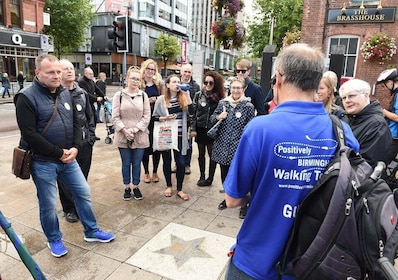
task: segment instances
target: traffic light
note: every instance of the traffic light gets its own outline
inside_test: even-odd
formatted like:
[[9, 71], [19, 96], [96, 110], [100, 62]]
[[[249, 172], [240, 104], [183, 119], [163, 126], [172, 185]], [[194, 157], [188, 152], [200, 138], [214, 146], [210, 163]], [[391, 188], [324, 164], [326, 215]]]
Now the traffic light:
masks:
[[116, 16], [114, 21], [113, 22], [113, 28], [108, 29], [108, 37], [110, 40], [108, 46], [112, 51], [116, 50], [118, 52], [128, 52], [129, 48], [128, 43], [129, 34], [128, 25], [128, 21], [129, 23], [127, 16]]

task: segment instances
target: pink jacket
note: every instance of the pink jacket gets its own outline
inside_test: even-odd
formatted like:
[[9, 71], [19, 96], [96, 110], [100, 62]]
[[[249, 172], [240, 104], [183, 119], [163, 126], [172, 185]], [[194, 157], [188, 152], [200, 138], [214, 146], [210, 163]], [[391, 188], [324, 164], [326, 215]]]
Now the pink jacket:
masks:
[[149, 147], [149, 132], [148, 128], [151, 116], [151, 112], [149, 100], [147, 94], [141, 90], [137, 93], [132, 94], [123, 90], [116, 93], [115, 94], [112, 101], [112, 122], [115, 129], [114, 141], [114, 145], [121, 148], [127, 148], [127, 140], [122, 131], [123, 128], [130, 129], [134, 132], [134, 142], [131, 149]]

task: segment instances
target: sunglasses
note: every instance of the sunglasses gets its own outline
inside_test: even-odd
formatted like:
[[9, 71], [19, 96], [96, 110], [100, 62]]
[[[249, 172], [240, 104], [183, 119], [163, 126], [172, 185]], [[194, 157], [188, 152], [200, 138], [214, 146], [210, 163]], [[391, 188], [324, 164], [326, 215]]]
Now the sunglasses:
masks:
[[212, 81], [206, 81], [205, 80], [204, 85], [214, 85], [214, 82]]
[[240, 73], [244, 74], [249, 70], [243, 69], [236, 69], [235, 71], [236, 73]]

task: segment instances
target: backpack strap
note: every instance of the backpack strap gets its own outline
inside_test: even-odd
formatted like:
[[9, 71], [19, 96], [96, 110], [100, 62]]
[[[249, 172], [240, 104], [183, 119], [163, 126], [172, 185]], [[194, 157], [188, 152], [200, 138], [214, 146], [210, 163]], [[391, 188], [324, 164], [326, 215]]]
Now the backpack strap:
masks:
[[329, 114], [329, 116], [332, 121], [333, 128], [334, 134], [338, 143], [338, 146], [339, 150], [346, 148], [346, 140], [344, 132], [343, 126], [340, 119], [335, 115], [331, 114]]

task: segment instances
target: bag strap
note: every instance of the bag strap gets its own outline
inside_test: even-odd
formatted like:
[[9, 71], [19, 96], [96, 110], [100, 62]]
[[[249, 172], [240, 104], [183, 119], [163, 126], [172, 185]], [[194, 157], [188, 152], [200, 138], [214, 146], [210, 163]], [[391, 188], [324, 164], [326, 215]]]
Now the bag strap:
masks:
[[55, 118], [57, 111], [58, 99], [57, 96], [55, 100], [54, 109], [52, 115], [44, 128], [41, 133], [42, 136], [44, 136], [48, 129], [51, 124]]
[[333, 128], [334, 134], [338, 143], [338, 149], [341, 150], [345, 148], [346, 148], [346, 140], [344, 131], [343, 126], [341, 121], [336, 115], [330, 114], [329, 115], [329, 116], [332, 121]]

